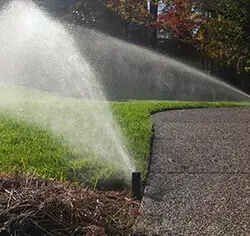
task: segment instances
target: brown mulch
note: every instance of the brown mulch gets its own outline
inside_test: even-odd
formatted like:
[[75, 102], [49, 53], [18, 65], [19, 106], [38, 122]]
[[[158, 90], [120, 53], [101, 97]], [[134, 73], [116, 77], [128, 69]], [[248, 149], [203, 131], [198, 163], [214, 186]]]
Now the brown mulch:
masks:
[[130, 235], [132, 227], [139, 212], [139, 203], [133, 200], [130, 195], [124, 192], [107, 192], [95, 191], [69, 183], [62, 183], [54, 181], [47, 181], [35, 178], [16, 177], [0, 176], [0, 235], [30, 236], [59, 235], [76, 236], [81, 235], [92, 236], [96, 235], [100, 236], [111, 235]]

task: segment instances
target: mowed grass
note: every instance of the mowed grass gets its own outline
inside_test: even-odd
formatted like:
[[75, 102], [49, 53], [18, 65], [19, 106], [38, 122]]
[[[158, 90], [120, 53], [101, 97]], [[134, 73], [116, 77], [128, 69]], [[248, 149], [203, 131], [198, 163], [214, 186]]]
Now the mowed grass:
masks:
[[[3, 109], [1, 109], [0, 116], [0, 172], [25, 174], [29, 173], [34, 174], [43, 178], [64, 180], [79, 181], [94, 187], [101, 185], [105, 186], [105, 179], [109, 180], [114, 179], [110, 184], [116, 188], [122, 187], [118, 184], [124, 184], [122, 175], [120, 174], [120, 170], [110, 164], [103, 162], [92, 157], [86, 157], [82, 156], [78, 159], [79, 155], [75, 150], [71, 150], [69, 146], [65, 145], [60, 138], [54, 135], [51, 131], [40, 126], [35, 123], [28, 122], [20, 118], [11, 115]], [[146, 177], [148, 169], [148, 163], [150, 151], [150, 139], [153, 134], [151, 114], [158, 111], [174, 109], [195, 108], [245, 106], [250, 105], [247, 103], [236, 103], [218, 102], [214, 103], [206, 102], [186, 102], [154, 101], [130, 101], [128, 102], [110, 102], [110, 106], [115, 119], [121, 128], [128, 151], [135, 162], [136, 169], [141, 171], [144, 179]], [[77, 106], [74, 105], [74, 109], [70, 109], [71, 115], [79, 116], [78, 110], [83, 109], [86, 104], [84, 101], [77, 100]], [[29, 107], [30, 111], [36, 106], [35, 102], [39, 100], [33, 99], [33, 104]], [[65, 103], [67, 103], [67, 112], [70, 105], [70, 99], [65, 99]], [[60, 98], [62, 103], [65, 98]], [[53, 109], [59, 109], [56, 105]]]
[[115, 117], [118, 121], [129, 146], [129, 149], [135, 161], [136, 168], [142, 172], [143, 179], [147, 176], [149, 160], [150, 152], [150, 140], [153, 134], [153, 122], [151, 116], [153, 113], [161, 111], [181, 109], [204, 108], [232, 107], [246, 106], [250, 105], [249, 103], [220, 102], [193, 102], [171, 101], [146, 101], [144, 102], [135, 101], [131, 102], [115, 102], [111, 104], [112, 109], [114, 113]]
[[95, 187], [100, 180], [111, 179], [117, 177], [118, 184], [118, 188], [125, 184], [120, 174], [119, 176], [119, 169], [104, 162], [99, 161], [89, 157], [84, 158], [78, 153], [70, 149], [67, 145], [63, 144], [62, 140], [47, 129], [43, 129], [39, 126], [29, 123], [25, 121], [1, 114], [0, 119], [0, 174], [25, 174], [38, 176], [45, 179], [55, 180], [69, 180], [83, 183], [89, 186]]

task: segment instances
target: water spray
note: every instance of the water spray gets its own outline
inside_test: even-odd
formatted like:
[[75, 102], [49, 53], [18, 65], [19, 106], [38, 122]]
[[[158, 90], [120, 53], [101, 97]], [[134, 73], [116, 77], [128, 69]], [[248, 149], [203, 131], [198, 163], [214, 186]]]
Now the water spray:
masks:
[[132, 173], [132, 191], [133, 197], [139, 200], [141, 197], [141, 172], [135, 171], [133, 172]]
[[[115, 166], [126, 166], [127, 177], [131, 172], [134, 166], [123, 141], [122, 133], [113, 115], [106, 97], [96, 72], [95, 68], [90, 65], [87, 54], [81, 51], [82, 45], [77, 43], [78, 39], [76, 32], [58, 21], [41, 9], [32, 1], [12, 0], [5, 8], [0, 10], [0, 100], [0, 108], [14, 116], [49, 129], [58, 137], [62, 137], [63, 141], [75, 149], [79, 154], [88, 152], [95, 160], [107, 163], [111, 163]], [[73, 117], [73, 112], [69, 112], [68, 107], [78, 113]], [[74, 97], [84, 99], [82, 103]]]

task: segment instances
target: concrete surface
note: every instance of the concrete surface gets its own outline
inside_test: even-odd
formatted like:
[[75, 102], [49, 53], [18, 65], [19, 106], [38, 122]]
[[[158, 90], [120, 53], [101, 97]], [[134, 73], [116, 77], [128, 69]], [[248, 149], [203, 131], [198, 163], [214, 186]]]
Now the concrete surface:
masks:
[[150, 172], [142, 202], [141, 214], [135, 226], [135, 231], [143, 233], [137, 235], [169, 235], [181, 236], [194, 235], [239, 236], [245, 236], [250, 235], [250, 108], [217, 108], [215, 109], [202, 109], [171, 111], [162, 112], [153, 115], [155, 134], [152, 148]]

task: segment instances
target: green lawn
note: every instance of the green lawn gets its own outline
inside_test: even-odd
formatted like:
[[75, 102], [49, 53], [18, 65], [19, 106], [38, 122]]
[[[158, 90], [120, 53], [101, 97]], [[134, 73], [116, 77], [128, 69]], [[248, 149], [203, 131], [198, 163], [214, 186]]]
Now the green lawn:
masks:
[[249, 103], [207, 102], [191, 102], [169, 101], [148, 101], [144, 102], [135, 101], [131, 102], [116, 102], [112, 103], [112, 108], [114, 112], [116, 118], [119, 122], [125, 136], [128, 141], [129, 147], [134, 158], [136, 163], [136, 167], [141, 171], [145, 178], [148, 168], [148, 160], [150, 149], [150, 139], [153, 134], [153, 130], [152, 129], [153, 123], [151, 118], [151, 114], [160, 111], [178, 109], [205, 108], [227, 107], [242, 106], [249, 106]]
[[[95, 158], [92, 153], [86, 152], [86, 157], [68, 145], [62, 143], [61, 139], [49, 130], [35, 122], [30, 122], [30, 118], [34, 109], [38, 110], [42, 113], [43, 107], [53, 110], [53, 116], [60, 110], [60, 114], [69, 112], [72, 117], [76, 117], [80, 122], [82, 113], [78, 110], [86, 110], [87, 106], [85, 100], [68, 99], [60, 98], [60, 103], [66, 106], [57, 106], [59, 100], [48, 94], [50, 103], [48, 104], [44, 98], [44, 93], [40, 93], [32, 91], [29, 102], [17, 104], [21, 107], [20, 111], [13, 112], [18, 106], [12, 106], [12, 112], [5, 106], [0, 107], [0, 172], [11, 173], [30, 173], [46, 178], [65, 180], [82, 181], [95, 187], [102, 179], [115, 179], [115, 182], [122, 183], [123, 178], [118, 167], [101, 161]], [[150, 146], [150, 138], [152, 135], [152, 121], [150, 117], [152, 113], [160, 110], [190, 108], [234, 106], [247, 106], [247, 103], [232, 103], [220, 102], [216, 103], [202, 102], [198, 103], [192, 102], [187, 102], [133, 101], [128, 102], [111, 102], [110, 106], [114, 116], [121, 129], [125, 139], [126, 146], [134, 160], [137, 169], [141, 171], [145, 178], [148, 168], [148, 162]]]

